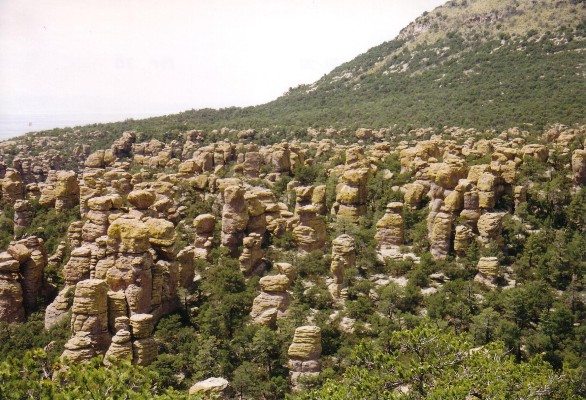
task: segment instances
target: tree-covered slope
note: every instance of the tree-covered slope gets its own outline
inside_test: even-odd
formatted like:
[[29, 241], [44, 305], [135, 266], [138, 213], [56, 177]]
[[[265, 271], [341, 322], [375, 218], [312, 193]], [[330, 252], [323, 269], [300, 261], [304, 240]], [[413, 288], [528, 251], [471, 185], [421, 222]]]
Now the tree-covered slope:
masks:
[[[336, 68], [312, 84], [298, 86], [272, 102], [256, 107], [191, 110], [177, 114], [142, 120], [130, 120], [120, 123], [91, 125], [81, 129], [73, 136], [93, 147], [107, 145], [125, 130], [138, 130], [148, 137], [172, 137], [174, 133], [190, 129], [251, 128], [292, 133], [304, 131], [308, 127], [355, 128], [363, 126], [403, 131], [413, 127], [459, 126], [498, 130], [518, 126], [537, 131], [552, 123], [572, 124], [585, 122], [586, 96], [585, 66], [586, 36], [586, 3], [580, 0], [460, 0], [451, 1], [420, 17], [404, 29], [398, 37], [373, 48]], [[57, 129], [41, 135], [61, 137], [72, 129]], [[97, 130], [107, 133], [100, 137], [88, 134]]]

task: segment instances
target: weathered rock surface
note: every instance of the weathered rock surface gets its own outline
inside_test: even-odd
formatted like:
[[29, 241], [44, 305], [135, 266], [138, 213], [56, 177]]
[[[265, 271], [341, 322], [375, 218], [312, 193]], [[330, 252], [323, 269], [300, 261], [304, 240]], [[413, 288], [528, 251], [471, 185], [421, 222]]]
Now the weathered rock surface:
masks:
[[446, 259], [451, 247], [451, 242], [452, 227], [454, 219], [451, 214], [444, 212], [438, 212], [430, 222], [431, 228], [429, 233], [430, 247], [430, 251], [434, 259]]
[[31, 223], [34, 217], [32, 208], [31, 203], [27, 200], [17, 200], [14, 205], [14, 219], [13, 217], [14, 225], [14, 231], [19, 230], [27, 228]]
[[368, 168], [359, 168], [346, 170], [341, 178], [341, 182], [336, 189], [336, 201], [338, 204], [335, 208], [336, 214], [340, 217], [348, 218], [354, 221], [365, 213], [366, 208], [367, 190], [367, 183], [370, 172]]
[[193, 224], [195, 231], [195, 239], [194, 243], [195, 251], [195, 257], [206, 260], [213, 245], [213, 233], [215, 228], [216, 218], [210, 214], [201, 214], [194, 219]]
[[24, 186], [21, 175], [17, 170], [10, 168], [9, 167], [6, 171], [1, 183], [2, 194], [2, 198], [9, 204], [13, 205], [18, 200], [24, 200]]
[[240, 246], [244, 237], [244, 232], [248, 224], [249, 216], [246, 202], [244, 197], [245, 191], [242, 187], [236, 186], [229, 186], [224, 191], [224, 205], [222, 211], [222, 233], [221, 237], [222, 245], [230, 249], [232, 255], [236, 255], [238, 250], [238, 246]]
[[355, 240], [350, 236], [345, 234], [338, 237], [332, 241], [332, 260], [330, 266], [330, 270], [333, 276], [333, 282], [329, 288], [334, 298], [344, 297], [343, 291], [344, 283], [344, 273], [349, 269], [354, 267], [356, 263], [356, 255]]
[[383, 216], [376, 224], [377, 231], [375, 235], [375, 239], [380, 250], [381, 249], [385, 249], [394, 248], [403, 244], [404, 244], [404, 230], [403, 207], [403, 203], [398, 202], [394, 202], [387, 205], [385, 214]]
[[246, 277], [258, 271], [257, 270], [262, 261], [264, 253], [262, 249], [261, 250], [262, 239], [261, 235], [257, 233], [252, 233], [243, 239], [243, 252], [239, 258], [240, 266], [240, 270]]
[[19, 262], [6, 252], [0, 253], [0, 321], [4, 322], [13, 323], [23, 322], [25, 317], [25, 311], [23, 301], [23, 292], [21, 283], [19, 277], [19, 270], [20, 266]]
[[189, 390], [189, 395], [200, 395], [202, 394], [212, 396], [219, 396], [217, 397], [212, 397], [221, 399], [222, 395], [229, 384], [227, 380], [221, 377], [214, 377], [195, 383]]
[[303, 326], [296, 329], [292, 343], [288, 349], [289, 363], [288, 361], [290, 383], [294, 392], [302, 388], [299, 383], [299, 379], [304, 376], [317, 376], [321, 371], [321, 354], [322, 350], [321, 341], [321, 331], [319, 327], [315, 326]]
[[76, 286], [72, 309], [71, 329], [72, 333], [72, 337], [67, 343], [62, 357], [66, 357], [75, 362], [80, 362], [87, 361], [97, 354], [104, 354], [108, 348], [110, 343], [110, 335], [108, 329], [108, 317], [107, 296], [108, 286], [104, 280], [96, 279], [91, 279], [79, 282]]
[[254, 299], [252, 309], [250, 314], [254, 322], [258, 324], [274, 327], [277, 319], [284, 316], [290, 303], [290, 294], [286, 291], [290, 288], [291, 280], [287, 275], [273, 275], [267, 276], [260, 279], [259, 283], [261, 287], [261, 293]]
[[477, 267], [479, 273], [485, 277], [492, 279], [498, 277], [499, 273], [499, 263], [497, 257], [481, 257], [478, 262]]
[[586, 184], [586, 150], [578, 149], [573, 152], [571, 161], [573, 174], [573, 180], [575, 184]]

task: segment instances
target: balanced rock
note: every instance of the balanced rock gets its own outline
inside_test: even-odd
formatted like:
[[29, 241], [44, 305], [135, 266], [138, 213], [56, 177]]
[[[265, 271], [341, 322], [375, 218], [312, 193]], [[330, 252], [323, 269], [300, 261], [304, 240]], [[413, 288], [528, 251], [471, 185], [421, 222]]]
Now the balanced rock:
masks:
[[17, 200], [14, 205], [14, 219], [13, 217], [14, 225], [14, 231], [27, 228], [32, 222], [34, 216], [31, 204], [28, 200]]
[[403, 208], [403, 203], [397, 202], [392, 202], [387, 205], [385, 215], [377, 222], [376, 226], [377, 230], [375, 235], [375, 239], [379, 248], [384, 249], [393, 248], [402, 245], [404, 242], [404, 231]]
[[296, 329], [292, 343], [288, 349], [289, 363], [288, 361], [289, 371], [289, 376], [293, 391], [301, 389], [299, 382], [300, 378], [306, 376], [317, 376], [321, 371], [321, 353], [322, 349], [321, 342], [321, 331], [319, 327], [315, 326], [301, 326]]
[[429, 233], [430, 247], [430, 251], [434, 259], [445, 259], [450, 251], [450, 243], [452, 231], [453, 217], [451, 214], [443, 212], [439, 212], [433, 219], [431, 223], [432, 228]]
[[156, 199], [156, 195], [154, 191], [150, 190], [142, 189], [144, 190], [134, 190], [129, 193], [127, 198], [130, 203], [139, 210], [144, 210], [148, 209], [152, 205], [153, 205]]
[[244, 232], [247, 226], [249, 220], [249, 216], [246, 202], [244, 196], [245, 191], [242, 187], [236, 186], [229, 186], [224, 191], [224, 205], [222, 211], [222, 245], [230, 249], [233, 255], [237, 255], [238, 246], [240, 246], [244, 237]]
[[206, 260], [213, 246], [213, 233], [215, 228], [216, 218], [210, 214], [201, 214], [196, 217], [193, 222], [193, 225], [195, 229], [195, 236], [194, 247], [195, 257]]
[[245, 276], [249, 276], [250, 274], [254, 273], [257, 268], [260, 264], [262, 260], [264, 253], [261, 248], [262, 242], [262, 238], [260, 234], [256, 233], [252, 233], [243, 239], [243, 251], [239, 259], [240, 266], [240, 270]]
[[338, 298], [341, 296], [344, 283], [344, 275], [345, 271], [355, 266], [356, 262], [356, 257], [355, 240], [350, 236], [345, 234], [338, 237], [332, 241], [332, 259], [330, 267], [330, 270], [333, 276], [333, 283], [330, 288], [330, 290], [334, 298]]
[[499, 263], [497, 257], [481, 257], [478, 262], [477, 266], [479, 273], [485, 277], [493, 279], [499, 276]]
[[477, 226], [481, 241], [485, 244], [487, 244], [491, 241], [502, 242], [501, 232], [502, 228], [502, 213], [486, 213], [481, 215], [478, 221]]
[[252, 309], [250, 314], [254, 322], [258, 324], [267, 326], [274, 327], [277, 319], [285, 315], [290, 302], [290, 294], [286, 291], [290, 288], [291, 280], [285, 275], [273, 275], [271, 276], [266, 276], [260, 279], [259, 283], [261, 287], [261, 293], [254, 299]]
[[297, 223], [293, 230], [293, 236], [300, 249], [305, 252], [310, 252], [322, 248], [325, 244], [327, 239], [326, 226], [324, 219], [319, 213], [319, 208], [312, 204], [310, 204], [296, 208], [297, 219]]

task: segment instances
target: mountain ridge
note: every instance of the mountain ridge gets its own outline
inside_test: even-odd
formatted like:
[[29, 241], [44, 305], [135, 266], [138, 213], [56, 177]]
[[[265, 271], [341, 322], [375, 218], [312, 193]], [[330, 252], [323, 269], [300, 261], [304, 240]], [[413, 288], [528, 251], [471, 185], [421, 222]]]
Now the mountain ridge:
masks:
[[[267, 130], [284, 133], [289, 138], [299, 137], [310, 127], [354, 130], [360, 127], [383, 128], [401, 133], [419, 127], [441, 129], [455, 126], [485, 130], [505, 130], [514, 126], [537, 132], [557, 122], [568, 125], [585, 124], [586, 92], [584, 53], [586, 49], [586, 2], [573, 0], [494, 0], [488, 1], [470, 0], [466, 1], [450, 1], [422, 15], [405, 27], [397, 37], [372, 48], [334, 69], [315, 82], [297, 86], [271, 102], [257, 106], [191, 110], [175, 114], [139, 120], [76, 127], [75, 131], [81, 142], [95, 148], [99, 145], [108, 145], [125, 130], [141, 131], [148, 138], [160, 138], [194, 129], [211, 131], [223, 128]], [[74, 130], [65, 128], [37, 133], [32, 136], [59, 137]], [[95, 131], [108, 132], [97, 141], [90, 133]]]

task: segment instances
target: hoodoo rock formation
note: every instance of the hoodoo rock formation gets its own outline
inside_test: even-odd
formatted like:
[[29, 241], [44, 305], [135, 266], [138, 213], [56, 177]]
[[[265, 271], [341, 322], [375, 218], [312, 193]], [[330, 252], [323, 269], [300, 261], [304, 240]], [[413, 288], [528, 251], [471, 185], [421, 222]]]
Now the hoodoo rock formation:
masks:
[[332, 241], [332, 259], [330, 267], [330, 270], [333, 276], [333, 283], [330, 285], [329, 289], [334, 298], [346, 297], [343, 291], [344, 283], [344, 273], [349, 269], [354, 267], [356, 263], [356, 252], [354, 239], [350, 236], [345, 234], [338, 237]]
[[294, 391], [299, 390], [303, 387], [298, 380], [303, 377], [316, 376], [321, 372], [321, 354], [322, 350], [321, 339], [321, 331], [319, 327], [315, 326], [300, 326], [295, 331], [293, 341], [288, 350], [289, 361], [288, 365], [289, 369], [289, 377], [291, 386]]
[[281, 274], [266, 276], [260, 279], [259, 283], [261, 288], [261, 293], [255, 298], [252, 306], [252, 310], [250, 314], [254, 322], [258, 324], [274, 327], [277, 319], [284, 316], [290, 303], [290, 294], [287, 292], [291, 285], [291, 280], [288, 275]]

